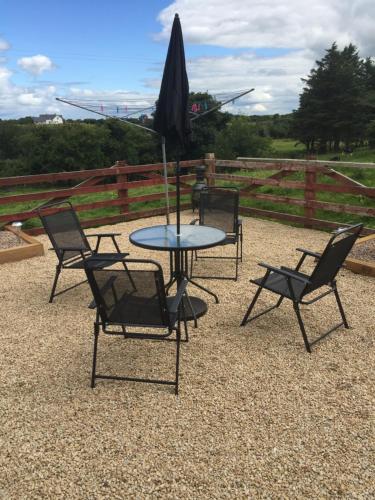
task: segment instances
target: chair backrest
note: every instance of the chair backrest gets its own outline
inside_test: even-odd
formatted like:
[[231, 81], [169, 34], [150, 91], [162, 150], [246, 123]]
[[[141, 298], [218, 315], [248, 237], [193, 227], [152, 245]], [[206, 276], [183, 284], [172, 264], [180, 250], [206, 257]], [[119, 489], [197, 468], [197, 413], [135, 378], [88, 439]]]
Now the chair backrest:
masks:
[[[170, 323], [162, 269], [158, 263], [152, 260], [134, 259], [125, 259], [121, 262], [126, 263], [126, 269], [92, 269], [86, 268], [86, 274], [96, 302], [101, 319], [105, 323], [112, 323], [133, 326], [161, 326], [170, 327]], [[138, 268], [132, 269], [128, 266], [135, 262]], [[146, 264], [147, 268], [138, 269], [139, 264]]]
[[[93, 252], [83, 231], [77, 215], [70, 202], [65, 202], [47, 205], [39, 210], [39, 215], [45, 230], [59, 259], [65, 261], [72, 259], [74, 257], [82, 256], [82, 252], [85, 254]], [[77, 248], [77, 251], [69, 251], [63, 252], [63, 248]], [[51, 209], [55, 210], [51, 213]]]
[[363, 227], [363, 224], [358, 224], [336, 231], [332, 236], [318, 261], [316, 266], [310, 277], [311, 284], [306, 287], [304, 294], [309, 293], [323, 285], [331, 283], [335, 278], [352, 248]]
[[206, 225], [220, 229], [227, 233], [236, 233], [237, 229], [239, 204], [239, 192], [237, 188], [229, 187], [221, 187], [219, 188], [209, 188], [206, 190], [202, 190], [200, 195], [199, 218], [199, 223], [202, 225]]

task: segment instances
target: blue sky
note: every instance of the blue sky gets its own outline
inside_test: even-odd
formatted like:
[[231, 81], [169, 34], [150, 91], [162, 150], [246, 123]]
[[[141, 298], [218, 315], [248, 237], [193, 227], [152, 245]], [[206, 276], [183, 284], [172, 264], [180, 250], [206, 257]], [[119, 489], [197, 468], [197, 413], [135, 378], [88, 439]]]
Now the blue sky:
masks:
[[152, 40], [161, 27], [156, 19], [157, 15], [169, 2], [158, 0], [119, 1], [107, 2], [83, 0], [74, 1], [38, 0], [21, 1], [1, 2], [1, 35], [12, 44], [8, 52], [9, 66], [14, 72], [14, 80], [22, 84], [29, 84], [28, 76], [17, 68], [17, 61], [20, 57], [41, 54], [48, 56], [55, 63], [55, 70], [37, 80], [60, 83], [74, 82], [95, 84], [96, 88], [111, 89], [123, 87], [125, 82], [127, 87], [136, 88], [142, 85], [142, 81], [149, 72], [153, 73], [165, 55], [165, 43]]
[[[54, 101], [56, 96], [92, 97], [98, 100], [111, 98], [121, 92], [134, 96], [157, 97], [174, 13], [179, 12], [183, 31], [190, 87], [192, 91], [229, 92], [255, 87], [255, 92], [228, 108], [229, 111], [249, 114], [280, 113], [289, 112], [298, 106], [298, 96], [302, 87], [301, 79], [309, 73], [315, 62], [335, 40], [340, 46], [353, 41], [360, 49], [363, 56], [374, 55], [373, 19], [375, 15], [375, 2], [342, 0], [316, 0], [312, 3], [305, 0], [204, 0], [140, 0], [136, 1], [120, 0], [64, 0], [0, 0], [0, 119], [50, 112], [59, 112], [66, 116], [76, 116], [74, 111]], [[306, 22], [306, 10], [310, 16]]]

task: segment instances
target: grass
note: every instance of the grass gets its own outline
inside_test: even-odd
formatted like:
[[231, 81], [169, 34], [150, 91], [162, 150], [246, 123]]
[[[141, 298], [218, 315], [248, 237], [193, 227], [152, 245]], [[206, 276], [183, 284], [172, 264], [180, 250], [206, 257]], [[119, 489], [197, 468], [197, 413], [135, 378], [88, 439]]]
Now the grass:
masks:
[[[92, 193], [71, 197], [70, 201], [75, 205], [115, 199], [117, 199], [117, 191], [104, 191], [106, 192]], [[19, 202], [15, 203], [0, 205], [0, 215], [11, 214], [32, 210], [42, 204], [43, 200], [37, 200], [35, 201]], [[119, 214], [119, 208], [115, 206], [82, 211], [78, 214], [80, 219], [90, 219], [106, 217]], [[0, 197], [32, 193], [40, 191], [51, 191], [57, 188], [49, 186], [47, 187], [43, 186], [35, 187], [27, 187], [23, 186], [10, 189], [0, 189]], [[129, 205], [130, 211], [150, 210], [154, 208], [159, 208], [165, 206], [165, 201], [163, 199], [144, 202], [136, 202]], [[154, 186], [144, 187], [129, 189], [129, 197], [133, 197], [157, 193], [164, 193], [164, 185], [156, 185]], [[40, 227], [41, 223], [38, 217], [29, 219], [25, 222], [23, 227], [27, 229], [35, 227]], [[186, 202], [190, 199], [189, 195], [182, 195], [181, 202]], [[170, 206], [175, 206], [175, 198], [170, 197]], [[170, 193], [175, 190], [174, 186], [169, 186]]]
[[[317, 200], [322, 201], [369, 207], [375, 207], [375, 199], [370, 199], [362, 196], [338, 193], [320, 192], [317, 196]], [[304, 215], [303, 207], [252, 199], [243, 198], [240, 203], [244, 206], [298, 215]], [[363, 222], [367, 227], [375, 228], [375, 218], [327, 211], [318, 209], [316, 213], [316, 218], [345, 223]], [[304, 147], [291, 139], [279, 139], [272, 141], [273, 157], [299, 157], [304, 156]], [[369, 187], [375, 187], [375, 169], [362, 169], [338, 166], [336, 170]], [[71, 197], [72, 204], [90, 203], [117, 198], [117, 191], [110, 191]], [[341, 156], [340, 161], [357, 162], [375, 162], [375, 151], [367, 148], [359, 148], [350, 155]], [[14, 213], [31, 210], [41, 204], [41, 200], [3, 205], [0, 205], [0, 215]], [[304, 195], [303, 190], [299, 190], [268, 186], [264, 186], [257, 189], [259, 193], [293, 197], [302, 199]], [[80, 218], [85, 219], [106, 217], [120, 213], [118, 206], [84, 211], [79, 213]], [[12, 189], [0, 189], [0, 196], [23, 194], [39, 191], [52, 190], [56, 187], [49, 186], [29, 187], [23, 186]], [[145, 202], [138, 202], [130, 204], [130, 211], [148, 210], [161, 207], [165, 205], [164, 199]], [[157, 186], [143, 187], [129, 190], [129, 197], [164, 192], [164, 186], [158, 184]], [[245, 171], [231, 172], [235, 174], [263, 178], [270, 176], [277, 171]], [[288, 180], [294, 180], [303, 181], [305, 175], [301, 172], [296, 172], [288, 176]], [[24, 227], [28, 228], [40, 226], [39, 218], [34, 218], [27, 221]], [[318, 175], [318, 182], [330, 184], [336, 182], [329, 177]], [[332, 154], [318, 155], [319, 160], [331, 159]], [[190, 195], [182, 196], [182, 202], [189, 201]], [[227, 185], [228, 181], [217, 181], [217, 185]], [[246, 185], [232, 182], [231, 184], [241, 187]], [[175, 203], [175, 199], [171, 198], [170, 203], [172, 207]], [[175, 189], [171, 185], [170, 190]]]
[[305, 146], [293, 139], [272, 139], [272, 149], [270, 157], [285, 158], [300, 158], [305, 156]]

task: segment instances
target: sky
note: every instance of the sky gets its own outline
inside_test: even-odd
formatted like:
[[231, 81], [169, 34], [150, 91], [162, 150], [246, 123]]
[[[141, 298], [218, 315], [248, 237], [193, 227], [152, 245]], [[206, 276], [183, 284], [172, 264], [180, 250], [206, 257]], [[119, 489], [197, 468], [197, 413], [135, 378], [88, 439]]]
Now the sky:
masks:
[[84, 102], [89, 99], [105, 107], [109, 101], [124, 106], [128, 103], [137, 103], [140, 107], [157, 99], [174, 15], [179, 12], [183, 32], [188, 76], [191, 92], [228, 93], [254, 88], [253, 92], [224, 108], [233, 113], [256, 114], [288, 113], [298, 108], [298, 99], [303, 86], [301, 79], [309, 74], [315, 63], [335, 41], [340, 48], [351, 42], [356, 45], [362, 57], [375, 57], [375, 0], [178, 0], [174, 1], [162, 0], [0, 0], [0, 119], [6, 119], [50, 113], [62, 114], [64, 118], [97, 117], [55, 100], [59, 97]]

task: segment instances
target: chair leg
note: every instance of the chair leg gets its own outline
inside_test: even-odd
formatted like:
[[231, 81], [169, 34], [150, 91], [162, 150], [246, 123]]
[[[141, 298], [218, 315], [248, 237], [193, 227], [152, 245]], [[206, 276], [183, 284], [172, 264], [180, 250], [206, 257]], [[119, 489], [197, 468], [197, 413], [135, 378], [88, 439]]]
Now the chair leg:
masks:
[[239, 239], [237, 239], [236, 246], [236, 266], [235, 277], [235, 281], [239, 280], [238, 279], [238, 274], [239, 256]]
[[176, 346], [176, 362], [175, 383], [175, 393], [176, 397], [178, 395], [179, 383], [179, 368], [180, 348], [180, 339], [181, 335], [180, 324], [180, 320], [178, 320], [178, 323], [176, 335], [177, 339]]
[[307, 352], [311, 353], [311, 349], [310, 344], [308, 340], [304, 325], [299, 308], [298, 303], [294, 302], [293, 303], [293, 307], [295, 311], [298, 321], [299, 325]]
[[280, 297], [276, 305], [276, 307], [279, 307], [281, 304], [284, 298], [285, 297], [281, 296]]
[[189, 296], [186, 290], [185, 294], [186, 300], [189, 306], [189, 308], [194, 320], [194, 328], [196, 328], [198, 327], [197, 318], [193, 307]]
[[253, 308], [254, 308], [256, 302], [262, 290], [262, 288], [263, 287], [259, 286], [252, 300], [244, 317], [242, 321], [240, 326], [244, 326], [248, 320], [249, 317]]
[[336, 286], [334, 288], [334, 292], [335, 296], [338, 306], [345, 328], [348, 329], [349, 327], [344, 311]]
[[92, 369], [91, 384], [91, 388], [94, 388], [95, 386], [96, 364], [97, 356], [98, 341], [99, 333], [99, 326], [96, 322], [94, 325], [94, 340], [93, 361]]
[[191, 254], [190, 269], [190, 278], [193, 274], [193, 259], [194, 253], [192, 250]]
[[185, 337], [183, 341], [186, 342], [188, 342], [189, 338], [188, 333], [188, 327], [186, 317], [186, 311], [185, 306], [183, 300], [181, 303], [182, 314], [183, 318], [184, 326]]
[[240, 231], [239, 235], [240, 241], [240, 260], [242, 263], [243, 259], [243, 237], [242, 226], [240, 226]]
[[54, 298], [55, 292], [57, 285], [58, 280], [61, 270], [61, 266], [59, 263], [56, 267], [56, 270], [53, 285], [51, 291], [49, 302], [50, 303], [52, 303]]

